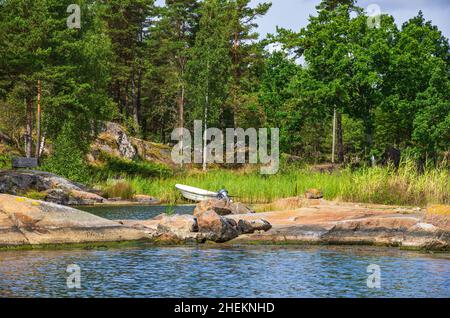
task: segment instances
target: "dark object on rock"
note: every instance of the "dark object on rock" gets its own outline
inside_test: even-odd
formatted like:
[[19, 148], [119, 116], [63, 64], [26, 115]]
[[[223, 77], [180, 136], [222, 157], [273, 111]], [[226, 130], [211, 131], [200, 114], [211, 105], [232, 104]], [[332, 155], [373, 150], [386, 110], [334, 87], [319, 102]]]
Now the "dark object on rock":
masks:
[[226, 189], [222, 189], [218, 191], [217, 198], [221, 200], [227, 200], [229, 201], [230, 199], [228, 195], [228, 191]]
[[398, 168], [400, 163], [401, 154], [400, 150], [397, 149], [393, 147], [390, 147], [386, 149], [383, 155], [382, 164], [383, 165], [388, 165], [389, 163], [393, 164], [395, 168]]
[[261, 219], [253, 220], [249, 220], [240, 219], [237, 223], [238, 230], [239, 230], [241, 234], [251, 234], [257, 231], [267, 231], [271, 229], [272, 227], [270, 223], [265, 220]]
[[319, 199], [323, 198], [323, 194], [320, 190], [316, 189], [310, 189], [305, 192], [305, 198], [308, 199]]
[[19, 157], [16, 157], [12, 158], [12, 167], [13, 169], [26, 168], [34, 168], [38, 166], [38, 159], [36, 158]]
[[254, 213], [254, 212], [241, 203], [234, 203], [227, 200], [211, 199], [209, 200], [202, 201], [197, 204], [194, 210], [194, 216], [198, 215], [209, 210], [213, 210], [218, 214], [223, 216], [233, 214], [243, 214]]
[[239, 232], [236, 221], [222, 217], [213, 210], [209, 210], [197, 215], [197, 220], [198, 224], [199, 232], [203, 234], [206, 239], [211, 241], [218, 242], [225, 242], [233, 239], [239, 236]]

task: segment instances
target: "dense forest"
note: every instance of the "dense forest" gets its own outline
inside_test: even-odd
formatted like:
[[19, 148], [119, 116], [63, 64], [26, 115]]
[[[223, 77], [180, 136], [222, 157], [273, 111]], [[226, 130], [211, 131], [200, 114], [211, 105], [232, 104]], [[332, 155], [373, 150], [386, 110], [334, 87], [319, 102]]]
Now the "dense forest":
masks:
[[[133, 136], [161, 143], [169, 143], [172, 130], [177, 127], [192, 129], [194, 119], [203, 119], [206, 110], [209, 127], [279, 127], [281, 152], [298, 156], [309, 162], [328, 162], [332, 160], [333, 126], [336, 127], [336, 161], [350, 163], [380, 162], [388, 149], [395, 149], [419, 162], [441, 163], [449, 158], [450, 140], [450, 44], [437, 27], [425, 20], [421, 12], [399, 27], [391, 15], [383, 14], [377, 27], [370, 26], [366, 12], [351, 0], [324, 0], [317, 6], [317, 12], [301, 30], [278, 29], [264, 39], [257, 34], [257, 21], [270, 10], [271, 3], [263, 3], [252, 8], [249, 0], [167, 0], [165, 6], [158, 6], [151, 0], [5, 0], [0, 2], [0, 135], [13, 142], [25, 156], [39, 156], [43, 148], [51, 146], [53, 150], [47, 164], [68, 166], [81, 164], [101, 120], [121, 123]], [[74, 1], [80, 6], [80, 27], [68, 28], [67, 21], [72, 12], [67, 9]], [[42, 111], [42, 125], [36, 130], [36, 113], [38, 105]]]

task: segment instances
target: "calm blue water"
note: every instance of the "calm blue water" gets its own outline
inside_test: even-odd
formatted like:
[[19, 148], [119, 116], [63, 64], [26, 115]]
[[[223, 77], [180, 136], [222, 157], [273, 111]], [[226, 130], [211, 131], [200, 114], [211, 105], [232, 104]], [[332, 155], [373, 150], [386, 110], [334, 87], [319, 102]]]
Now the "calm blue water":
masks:
[[[70, 250], [0, 251], [0, 297], [450, 297], [450, 254], [429, 254], [401, 251], [397, 249], [362, 247], [276, 247], [265, 246], [224, 248], [199, 246], [195, 247], [158, 247], [144, 245], [139, 247], [96, 250]], [[81, 289], [69, 289], [66, 284], [67, 265], [77, 264], [81, 270]], [[368, 277], [367, 268], [371, 263], [381, 267], [381, 289], [368, 289], [366, 282]], [[136, 213], [147, 219], [149, 208], [140, 207]], [[117, 218], [129, 218], [130, 213]]]
[[[353, 248], [301, 248], [257, 247], [224, 249], [195, 247], [157, 248], [148, 246], [137, 248], [98, 250], [38, 251], [16, 251], [0, 252], [0, 297], [7, 297], [283, 297], [450, 297], [450, 263], [448, 255], [431, 256], [389, 249]], [[81, 267], [81, 290], [71, 290], [66, 287], [67, 267], [70, 263]], [[367, 288], [367, 267], [371, 264], [378, 264], [381, 268], [381, 289], [375, 290]]]
[[172, 206], [174, 207], [166, 206], [128, 206], [88, 207], [79, 207], [77, 208], [99, 216], [105, 218], [113, 220], [128, 219], [137, 219], [141, 220], [150, 219], [160, 214], [168, 212], [168, 209], [174, 209], [174, 212], [180, 214], [192, 214], [194, 210], [195, 206], [189, 205], [183, 206]]

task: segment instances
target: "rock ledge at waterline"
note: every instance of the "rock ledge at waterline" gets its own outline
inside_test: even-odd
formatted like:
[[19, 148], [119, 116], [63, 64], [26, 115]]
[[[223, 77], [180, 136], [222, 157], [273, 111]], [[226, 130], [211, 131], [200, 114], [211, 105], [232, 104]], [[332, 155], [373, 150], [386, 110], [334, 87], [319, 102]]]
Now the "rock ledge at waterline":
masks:
[[211, 210], [195, 217], [191, 215], [161, 215], [155, 219], [144, 221], [134, 221], [130, 220], [118, 221], [108, 220], [82, 211], [48, 202], [38, 201], [10, 195], [0, 194], [0, 247], [14, 247], [65, 244], [142, 241], [172, 244], [191, 243], [202, 243], [208, 241], [219, 242], [225, 242], [235, 238], [242, 234], [252, 233], [258, 230], [270, 228], [270, 224], [262, 220], [255, 221], [235, 220], [223, 217]]
[[443, 251], [450, 251], [450, 223], [448, 219], [449, 206], [441, 206], [440, 209], [448, 212], [440, 214], [445, 220], [434, 222], [425, 209], [368, 204], [343, 203], [326, 201], [321, 199], [315, 200], [288, 198], [275, 203], [270, 206], [276, 206], [294, 202], [297, 206], [281, 211], [242, 215], [229, 217], [251, 221], [261, 217], [271, 223], [272, 227], [268, 232], [243, 235], [228, 243], [233, 244], [248, 243], [259, 244], [317, 244], [340, 245], [369, 245], [392, 246], [408, 249]]
[[302, 205], [282, 211], [221, 216], [213, 210], [208, 210], [195, 216], [191, 215], [162, 215], [150, 220], [133, 220], [111, 221], [75, 209], [41, 201], [37, 201], [9, 195], [0, 194], [0, 247], [14, 247], [62, 244], [147, 241], [155, 243], [170, 244], [199, 243], [210, 241], [232, 245], [237, 244], [333, 244], [337, 245], [348, 244], [396, 246], [404, 248], [449, 251], [450, 231], [448, 224], [444, 225], [427, 223], [427, 219], [423, 211], [397, 207], [328, 202], [324, 200], [288, 200]]
[[132, 228], [128, 228], [113, 221], [107, 220], [100, 217], [68, 207], [46, 202], [33, 200], [10, 195], [0, 194], [0, 247], [5, 247], [29, 245], [66, 244], [72, 244], [106, 242], [116, 242], [145, 240], [148, 236], [141, 231]]

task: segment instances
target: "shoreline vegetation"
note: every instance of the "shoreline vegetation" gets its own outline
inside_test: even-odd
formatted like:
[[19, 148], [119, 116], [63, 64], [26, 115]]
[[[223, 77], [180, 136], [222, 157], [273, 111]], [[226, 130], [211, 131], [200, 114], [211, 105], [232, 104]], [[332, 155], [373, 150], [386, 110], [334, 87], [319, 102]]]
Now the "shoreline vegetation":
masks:
[[267, 204], [279, 199], [303, 196], [306, 190], [313, 188], [318, 189], [323, 193], [325, 199], [352, 202], [424, 207], [430, 204], [450, 204], [450, 173], [447, 167], [425, 168], [422, 173], [418, 172], [416, 167], [412, 161], [405, 161], [396, 169], [390, 166], [384, 167], [370, 167], [354, 169], [346, 168], [327, 173], [316, 171], [307, 166], [300, 167], [290, 166], [286, 167], [276, 175], [270, 176], [262, 176], [255, 170], [242, 169], [238, 170], [213, 169], [205, 173], [193, 170], [167, 177], [155, 178], [148, 178], [137, 176], [125, 176], [119, 179], [110, 177], [104, 182], [97, 183], [96, 187], [102, 189], [107, 193], [126, 199], [135, 194], [141, 194], [152, 195], [165, 204], [178, 204], [186, 202], [174, 187], [176, 183], [188, 184], [197, 187], [214, 191], [225, 187], [238, 201], [250, 204]]

